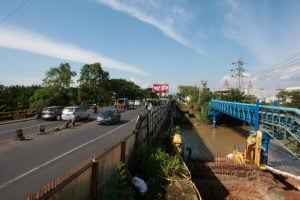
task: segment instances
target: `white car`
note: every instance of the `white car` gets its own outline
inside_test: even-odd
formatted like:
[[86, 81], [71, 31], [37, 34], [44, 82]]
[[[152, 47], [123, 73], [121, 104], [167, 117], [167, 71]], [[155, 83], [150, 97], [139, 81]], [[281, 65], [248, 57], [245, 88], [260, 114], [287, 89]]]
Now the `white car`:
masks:
[[79, 121], [83, 119], [89, 119], [90, 115], [90, 114], [87, 109], [77, 106], [73, 106], [69, 107], [66, 107], [63, 109], [61, 117], [62, 117], [62, 120], [72, 120]]
[[134, 103], [135, 106], [140, 106], [141, 105], [141, 101], [139, 100], [135, 100]]

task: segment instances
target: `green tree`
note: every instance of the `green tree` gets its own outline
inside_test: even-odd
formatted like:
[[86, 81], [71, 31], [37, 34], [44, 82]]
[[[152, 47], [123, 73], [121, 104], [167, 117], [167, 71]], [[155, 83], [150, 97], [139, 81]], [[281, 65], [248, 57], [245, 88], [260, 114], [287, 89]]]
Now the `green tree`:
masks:
[[40, 108], [53, 105], [61, 105], [65, 106], [70, 104], [70, 103], [76, 101], [71, 97], [73, 97], [71, 85], [73, 82], [72, 78], [77, 75], [75, 71], [71, 71], [71, 66], [67, 63], [63, 63], [56, 67], [50, 68], [50, 70], [46, 72], [46, 76], [43, 80], [43, 88], [37, 90], [34, 94], [30, 99], [30, 107], [35, 108]]
[[8, 86], [1, 85], [0, 88], [0, 112], [9, 111], [21, 110], [28, 109], [30, 106], [29, 101], [30, 97], [34, 94], [34, 92], [40, 88], [40, 86], [34, 86], [36, 85], [30, 86], [22, 86], [18, 85]]
[[200, 106], [199, 102], [200, 94], [199, 88], [195, 86], [185, 86], [181, 85], [178, 87], [179, 93], [176, 95], [181, 99], [183, 99], [189, 96], [190, 98], [189, 104], [191, 107], [192, 108], [196, 110], [200, 110]]
[[158, 99], [159, 97], [157, 93], [152, 92], [152, 88], [145, 88], [147, 89], [143, 89], [142, 92], [142, 98], [144, 99], [149, 98], [154, 99]]
[[135, 99], [139, 99], [143, 98], [145, 94], [141, 88], [139, 86], [132, 82], [124, 79], [111, 79], [110, 81], [112, 92], [113, 92], [115, 97], [118, 98], [122, 98], [126, 97], [133, 100]]
[[69, 63], [61, 63], [59, 67], [55, 67], [51, 68], [50, 69], [47, 73], [46, 71], [46, 76], [43, 80], [43, 84], [46, 86], [51, 86], [55, 87], [59, 89], [67, 89], [71, 87], [71, 85], [73, 82], [72, 78], [76, 76], [76, 72], [75, 71], [71, 71], [71, 67], [70, 67]]
[[80, 84], [79, 89], [79, 99], [81, 102], [90, 103], [103, 103], [110, 102], [112, 94], [110, 90], [109, 73], [105, 71], [102, 70], [101, 65], [100, 63], [96, 63], [92, 64], [87, 64], [82, 67], [81, 71], [81, 75], [79, 80]]
[[62, 104], [61, 99], [63, 99], [63, 97], [62, 93], [58, 93], [56, 87], [43, 87], [35, 92], [33, 96], [30, 99], [30, 104], [31, 108], [39, 109], [52, 105], [65, 105], [63, 104]]
[[280, 105], [283, 106], [296, 108], [300, 109], [300, 90], [294, 90], [292, 91], [280, 91], [276, 96], [280, 101]]
[[239, 89], [233, 89], [229, 92], [231, 93], [223, 93], [219, 94], [215, 93], [213, 96], [214, 99], [218, 99], [228, 101], [234, 102], [249, 103], [255, 103], [255, 102], [257, 98], [253, 95], [247, 95], [243, 92], [238, 90]]

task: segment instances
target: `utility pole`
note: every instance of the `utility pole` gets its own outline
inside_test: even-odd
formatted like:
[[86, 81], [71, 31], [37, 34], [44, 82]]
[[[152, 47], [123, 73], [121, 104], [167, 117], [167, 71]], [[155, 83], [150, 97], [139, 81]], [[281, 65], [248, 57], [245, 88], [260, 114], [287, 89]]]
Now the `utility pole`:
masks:
[[205, 89], [207, 88], [207, 81], [203, 80], [202, 79], [200, 85], [199, 89], [198, 100], [198, 104], [200, 104], [200, 98], [201, 94], [204, 90]]
[[241, 56], [237, 61], [232, 63], [232, 65], [236, 65], [237, 67], [233, 69], [231, 69], [231, 71], [236, 73], [237, 74], [231, 76], [236, 78], [237, 85], [236, 88], [240, 91], [242, 91], [244, 89], [243, 86], [243, 80], [244, 74], [242, 74], [246, 71], [243, 67], [244, 63], [241, 58]]

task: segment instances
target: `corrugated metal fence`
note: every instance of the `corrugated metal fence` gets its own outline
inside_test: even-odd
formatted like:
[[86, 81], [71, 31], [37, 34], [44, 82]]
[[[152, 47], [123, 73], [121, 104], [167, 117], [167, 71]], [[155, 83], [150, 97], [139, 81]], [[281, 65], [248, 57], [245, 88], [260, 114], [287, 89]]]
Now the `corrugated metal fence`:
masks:
[[166, 120], [168, 115], [170, 106], [168, 105], [164, 105], [162, 106], [155, 107], [150, 111], [139, 115], [137, 119], [135, 128], [129, 136], [125, 138], [120, 142], [111, 146], [109, 149], [93, 158], [89, 158], [74, 168], [65, 173], [63, 176], [57, 178], [44, 186], [39, 190], [34, 193], [27, 196], [25, 200], [38, 200], [45, 199], [58, 200], [70, 199], [74, 200], [79, 199], [99, 199], [99, 189], [109, 177], [113, 168], [121, 162], [129, 164], [133, 154], [133, 150], [139, 145], [150, 145], [159, 132], [162, 126]]

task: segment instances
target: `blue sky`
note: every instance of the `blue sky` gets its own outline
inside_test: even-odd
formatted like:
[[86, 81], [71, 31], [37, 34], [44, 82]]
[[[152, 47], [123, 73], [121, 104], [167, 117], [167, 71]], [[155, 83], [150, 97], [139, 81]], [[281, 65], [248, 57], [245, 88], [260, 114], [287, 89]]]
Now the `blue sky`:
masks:
[[86, 63], [100, 62], [104, 70], [109, 72], [111, 78], [122, 78], [133, 81], [142, 87], [152, 86], [153, 83], [169, 83], [171, 91], [175, 92], [178, 85], [199, 85], [202, 79], [208, 81], [208, 86], [213, 90], [219, 90], [224, 84], [224, 79], [228, 79], [233, 88], [237, 82], [229, 76], [234, 75], [230, 70], [236, 67], [231, 64], [241, 57], [245, 63], [246, 72], [243, 80], [246, 87], [251, 80], [251, 85], [256, 88], [278, 88], [300, 86], [300, 0], [184, 0], [60, 0], [43, 1], [33, 0], [0, 0], [0, 84], [10, 85], [15, 84], [39, 84], [50, 67], [57, 67], [61, 63], [69, 62], [72, 68], [79, 76], [81, 67]]

